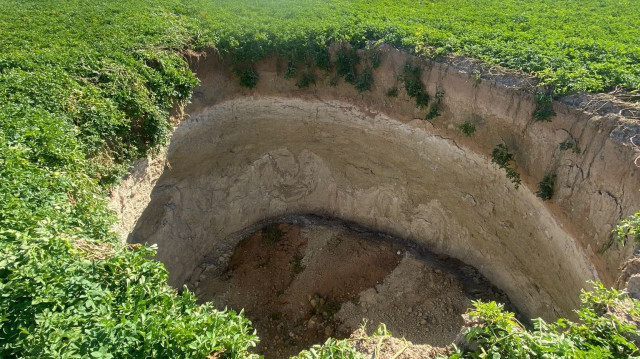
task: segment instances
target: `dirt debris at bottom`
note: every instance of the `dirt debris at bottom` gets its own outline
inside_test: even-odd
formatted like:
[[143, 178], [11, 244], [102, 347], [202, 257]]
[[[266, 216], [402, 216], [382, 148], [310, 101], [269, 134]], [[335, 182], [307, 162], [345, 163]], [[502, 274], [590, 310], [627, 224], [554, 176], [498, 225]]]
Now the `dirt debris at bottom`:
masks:
[[451, 346], [443, 347], [435, 347], [425, 344], [414, 344], [405, 340], [389, 335], [379, 334], [370, 336], [361, 328], [352, 333], [350, 337], [350, 346], [369, 358], [384, 359], [432, 359], [446, 357], [451, 353]]
[[[320, 223], [269, 224], [240, 242], [228, 260], [228, 266], [223, 270], [212, 265], [207, 267], [192, 279], [191, 286], [201, 302], [212, 301], [217, 308], [244, 309], [261, 339], [256, 351], [268, 358], [287, 358], [315, 344], [323, 343], [328, 337], [347, 338], [357, 334], [364, 335], [363, 322], [370, 334], [383, 322], [395, 337], [402, 337], [416, 344], [445, 347], [454, 341], [463, 323], [461, 315], [472, 305], [471, 300], [481, 299], [505, 302], [507, 297], [492, 286], [473, 268], [451, 259], [439, 257], [402, 241], [333, 221], [320, 221]], [[411, 350], [424, 350], [412, 344]]]

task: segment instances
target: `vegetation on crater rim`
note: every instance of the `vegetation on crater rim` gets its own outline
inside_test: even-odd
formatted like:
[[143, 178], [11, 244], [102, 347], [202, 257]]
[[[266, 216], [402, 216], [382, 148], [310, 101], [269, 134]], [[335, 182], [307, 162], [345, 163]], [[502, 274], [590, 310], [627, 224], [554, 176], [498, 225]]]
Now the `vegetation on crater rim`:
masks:
[[[607, 91], [618, 87], [636, 94], [640, 89], [640, 9], [633, 0], [605, 1], [457, 1], [281, 0], [277, 1], [235, 0], [133, 0], [118, 2], [41, 0], [37, 1], [0, 0], [0, 183], [0, 357], [69, 357], [118, 358], [168, 357], [203, 358], [211, 354], [232, 358], [250, 357], [248, 350], [257, 339], [242, 315], [198, 305], [186, 289], [178, 295], [166, 285], [167, 274], [162, 265], [146, 258], [154, 253], [151, 248], [122, 246], [109, 229], [114, 219], [106, 207], [107, 189], [125, 173], [131, 160], [143, 156], [163, 144], [172, 125], [168, 115], [173, 107], [187, 101], [197, 80], [180, 54], [184, 50], [214, 46], [230, 58], [245, 84], [253, 87], [259, 79], [251, 64], [272, 53], [296, 63], [310, 61], [319, 68], [329, 69], [328, 44], [341, 41], [363, 49], [369, 41], [382, 41], [427, 57], [454, 53], [533, 74], [558, 95], [574, 91]], [[632, 347], [620, 337], [628, 329], [595, 311], [594, 326], [574, 325], [571, 332], [580, 338], [567, 348], [590, 348], [601, 353], [625, 353]], [[533, 335], [564, 346], [567, 340], [539, 332], [482, 337], [493, 345], [531, 345]], [[489, 324], [486, 328], [505, 330], [511, 328], [502, 311], [480, 306], [476, 312]], [[359, 80], [352, 67], [345, 66], [345, 72], [364, 92], [371, 86], [368, 72]], [[638, 235], [637, 216], [624, 223], [622, 235]], [[379, 64], [374, 51], [367, 60], [373, 69]], [[302, 88], [314, 82], [309, 76], [298, 84]], [[343, 342], [329, 341], [339, 349], [348, 352]], [[310, 350], [304, 357], [324, 357]]]

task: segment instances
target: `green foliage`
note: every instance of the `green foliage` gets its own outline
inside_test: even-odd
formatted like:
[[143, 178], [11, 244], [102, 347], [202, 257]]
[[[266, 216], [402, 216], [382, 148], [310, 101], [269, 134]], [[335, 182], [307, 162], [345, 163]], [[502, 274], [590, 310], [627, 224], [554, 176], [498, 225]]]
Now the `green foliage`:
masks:
[[482, 75], [479, 70], [475, 69], [474, 69], [471, 74], [471, 75], [474, 80], [474, 87], [477, 87], [482, 81]]
[[363, 354], [359, 353], [349, 345], [348, 340], [338, 340], [330, 337], [323, 345], [315, 345], [311, 348], [303, 351], [295, 357], [291, 357], [290, 359], [364, 359], [365, 357]]
[[515, 189], [518, 189], [521, 184], [521, 180], [520, 175], [516, 170], [515, 168], [510, 167], [506, 167], [504, 168], [505, 170], [506, 176], [514, 185]]
[[256, 86], [259, 79], [259, 76], [252, 66], [245, 66], [234, 69], [234, 74], [238, 76], [240, 85], [244, 87], [250, 88], [250, 89]]
[[444, 97], [444, 91], [441, 90], [437, 90], [435, 96], [435, 102], [430, 105], [429, 110], [425, 116], [425, 120], [430, 120], [440, 115], [440, 106], [441, 102]]
[[293, 258], [290, 263], [291, 271], [292, 274], [295, 275], [299, 274], [303, 272], [305, 267], [302, 263], [303, 256], [299, 254], [298, 254], [293, 257]]
[[323, 46], [317, 50], [315, 54], [314, 61], [315, 66], [323, 70], [328, 71], [329, 71], [331, 67], [331, 63], [330, 54], [327, 48]]
[[576, 154], [580, 154], [581, 152], [578, 141], [572, 140], [568, 140], [561, 143], [560, 144], [560, 149], [563, 151], [570, 150], [574, 153]]
[[510, 165], [514, 160], [513, 155], [509, 152], [507, 147], [503, 144], [499, 144], [492, 152], [492, 162], [496, 164], [501, 168], [505, 170], [507, 178], [514, 184], [516, 189], [518, 189], [521, 183], [520, 174]]
[[616, 227], [613, 232], [617, 237], [621, 245], [625, 246], [629, 238], [632, 238], [636, 244], [640, 243], [640, 212], [636, 212], [636, 213], [630, 216], [626, 219], [621, 221]]
[[503, 144], [499, 144], [492, 152], [492, 162], [497, 164], [500, 168], [504, 168], [508, 166], [509, 162], [513, 161], [513, 155], [509, 152], [507, 147]]
[[282, 239], [284, 232], [280, 228], [278, 224], [270, 224], [266, 226], [261, 230], [262, 239], [268, 243], [274, 245]]
[[162, 357], [202, 358], [223, 351], [228, 358], [245, 358], [257, 339], [250, 331], [250, 323], [238, 313], [217, 311], [210, 305], [198, 306], [193, 295], [185, 290], [179, 295], [167, 285], [167, 274], [162, 265], [149, 259], [155, 251], [146, 247], [124, 248], [109, 230], [114, 219], [106, 204], [107, 189], [125, 173], [133, 159], [143, 157], [165, 142], [172, 125], [168, 112], [186, 103], [198, 82], [179, 51], [196, 41], [198, 21], [182, 2], [173, 0], [113, 2], [44, 0], [35, 2], [3, 1], [0, 16], [0, 172], [0, 352], [1, 358], [129, 358]]
[[357, 76], [354, 85], [359, 92], [370, 91], [374, 80], [371, 68], [365, 66]]
[[392, 98], [396, 98], [398, 95], [398, 88], [397, 86], [393, 86], [389, 88], [386, 93], [386, 96]]
[[180, 295], [166, 285], [168, 275], [162, 264], [148, 259], [156, 251], [147, 247], [138, 246], [129, 248], [81, 239], [68, 238], [58, 233], [61, 228], [55, 223], [50, 223], [31, 235], [7, 230], [0, 233], [0, 273], [2, 273], [0, 311], [3, 320], [0, 324], [0, 357], [46, 358], [98, 357], [111, 358], [159, 358], [164, 357], [203, 358], [212, 353], [223, 352], [230, 358], [246, 358], [249, 354], [246, 349], [256, 344], [257, 338], [249, 330], [249, 322], [236, 312], [216, 311], [211, 304], [198, 306], [194, 295], [185, 289]]
[[551, 118], [556, 115], [552, 104], [553, 98], [550, 94], [543, 92], [536, 92], [535, 98], [536, 102], [536, 108], [534, 112], [534, 117], [536, 121], [551, 122]]
[[425, 120], [430, 120], [440, 115], [439, 111], [439, 107], [437, 102], [435, 102], [431, 104], [427, 113], [425, 116]]
[[317, 45], [325, 46], [335, 42], [346, 42], [360, 49], [379, 40], [418, 54], [447, 54], [462, 55], [478, 59], [489, 65], [497, 65], [531, 74], [553, 89], [553, 96], [580, 91], [599, 92], [608, 91], [617, 87], [629, 91], [640, 91], [640, 51], [636, 40], [640, 37], [640, 9], [635, 2], [606, 0], [562, 1], [546, 0], [525, 2], [510, 0], [445, 0], [422, 2], [411, 0], [384, 1], [380, 0], [307, 0], [303, 2], [295, 0], [263, 1], [235, 0], [193, 0], [184, 7], [198, 9], [197, 17], [202, 24], [196, 45], [211, 42], [223, 53], [242, 53], [239, 58], [253, 60], [270, 53], [297, 53], [300, 57], [314, 52]]
[[422, 73], [422, 69], [418, 66], [414, 66], [409, 62], [404, 65], [400, 79], [403, 82], [405, 90], [410, 97], [415, 99], [416, 105], [420, 108], [427, 107], [430, 98], [421, 79]]
[[556, 176], [556, 174], [550, 173], [545, 175], [539, 184], [539, 188], [536, 195], [543, 200], [547, 200], [551, 199], [554, 193], [554, 187]]
[[336, 68], [337, 74], [344, 77], [345, 81], [351, 84], [356, 84], [357, 78], [358, 77], [356, 68], [360, 61], [360, 58], [355, 48], [352, 47], [342, 46], [337, 52], [335, 64]]
[[[558, 319], [555, 323], [549, 324], [540, 319], [534, 320], [534, 330], [528, 330], [516, 320], [513, 314], [505, 311], [502, 304], [474, 302], [475, 309], [469, 314], [470, 320], [478, 324], [466, 330], [465, 337], [468, 342], [477, 345], [478, 349], [474, 351], [453, 353], [450, 358], [595, 358], [624, 358], [637, 357], [640, 353], [636, 345], [630, 339], [639, 332], [637, 326], [631, 322], [622, 322], [609, 311], [624, 306], [623, 301], [628, 300], [624, 293], [605, 289], [601, 283], [596, 283], [594, 292], [584, 292], [581, 296], [582, 307], [577, 311], [580, 322], [575, 323], [566, 319]], [[632, 302], [634, 309], [624, 311], [634, 317], [636, 324], [638, 319], [638, 301]]]
[[315, 85], [316, 81], [316, 77], [315, 73], [311, 70], [309, 70], [302, 73], [297, 83], [296, 84], [299, 89], [307, 88], [311, 85]]
[[297, 75], [297, 68], [293, 62], [294, 61], [289, 61], [287, 65], [287, 67], [285, 71], [284, 76], [287, 79], [291, 79], [296, 77]]
[[459, 125], [458, 128], [465, 136], [470, 137], [475, 133], [476, 127], [473, 123], [469, 121], [465, 121], [465, 122]]
[[368, 59], [373, 69], [378, 69], [381, 64], [381, 53], [378, 49], [374, 48], [375, 49], [370, 49], [368, 52]]

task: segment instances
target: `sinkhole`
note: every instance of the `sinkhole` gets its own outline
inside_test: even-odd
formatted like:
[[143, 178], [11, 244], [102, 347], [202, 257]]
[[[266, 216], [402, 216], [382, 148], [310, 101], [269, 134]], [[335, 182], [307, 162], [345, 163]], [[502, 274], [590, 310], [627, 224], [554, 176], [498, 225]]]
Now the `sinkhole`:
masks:
[[[571, 316], [589, 279], [612, 284], [620, 263], [630, 249], [604, 252], [612, 226], [640, 202], [637, 193], [623, 192], [637, 183], [638, 169], [625, 163], [637, 153], [623, 142], [619, 122], [606, 117], [594, 122], [560, 106], [553, 124], [531, 123], [534, 101], [497, 81], [477, 85], [464, 71], [434, 63], [424, 79], [427, 89], [443, 91], [440, 119], [429, 122], [407, 95], [391, 99], [384, 95], [409, 55], [386, 49], [371, 92], [363, 95], [345, 84], [334, 86], [319, 80], [315, 88], [301, 91], [282, 77], [283, 65], [276, 60], [264, 60], [258, 67], [262, 82], [253, 90], [239, 88], [231, 70], [214, 57], [192, 62], [203, 84], [196, 91], [187, 117], [174, 130], [169, 145], [159, 157], [140, 161], [120, 188], [114, 190], [113, 205], [121, 217], [120, 230], [130, 243], [158, 244], [157, 257], [169, 271], [169, 284], [178, 288], [187, 285], [201, 301], [212, 301], [217, 307], [245, 311], [262, 339], [258, 350], [269, 358], [290, 355], [330, 337], [346, 337], [366, 320], [369, 330], [382, 322], [395, 334], [416, 342], [442, 347], [453, 341], [462, 323], [461, 316], [475, 299], [497, 300], [524, 318]], [[517, 150], [515, 160], [524, 182], [518, 189], [491, 160], [490, 152], [498, 142]], [[535, 182], [551, 168], [557, 174], [555, 199], [546, 203], [536, 196]], [[583, 141], [581, 154], [556, 148], [569, 137]], [[460, 134], [456, 126], [470, 119], [477, 123], [473, 139]]]

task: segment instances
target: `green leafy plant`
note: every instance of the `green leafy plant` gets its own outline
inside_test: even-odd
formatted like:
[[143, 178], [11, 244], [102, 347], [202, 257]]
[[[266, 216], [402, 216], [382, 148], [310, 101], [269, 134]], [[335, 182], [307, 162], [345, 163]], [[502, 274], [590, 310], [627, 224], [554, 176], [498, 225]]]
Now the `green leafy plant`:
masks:
[[621, 245], [625, 246], [630, 237], [636, 244], [640, 243], [640, 212], [637, 212], [625, 219], [620, 222], [613, 231]]
[[440, 115], [439, 111], [439, 107], [437, 102], [435, 102], [431, 104], [427, 113], [425, 116], [425, 120], [430, 120]]
[[309, 70], [302, 73], [297, 83], [296, 84], [299, 89], [307, 88], [311, 85], [315, 85], [316, 81], [316, 77], [315, 73], [311, 70]]
[[474, 87], [478, 87], [479, 85], [482, 81], [482, 75], [480, 71], [476, 69], [474, 69], [471, 73], [471, 75], [474, 81]]
[[536, 121], [551, 122], [552, 117], [556, 115], [556, 114], [553, 108], [553, 98], [551, 94], [542, 91], [538, 91], [535, 95], [536, 108], [534, 112], [534, 117]]
[[465, 136], [470, 137], [475, 133], [476, 127], [473, 123], [469, 121], [464, 122], [458, 126], [458, 128]]
[[290, 265], [292, 274], [295, 275], [299, 274], [303, 272], [305, 267], [302, 263], [303, 256], [299, 254], [298, 254], [294, 256], [295, 257], [291, 260]]
[[311, 348], [303, 351], [295, 357], [289, 359], [365, 359], [364, 355], [358, 352], [350, 346], [348, 340], [340, 340], [332, 338], [328, 338], [323, 345], [315, 345]]
[[373, 69], [376, 69], [380, 67], [382, 58], [382, 55], [379, 49], [375, 48], [368, 50], [368, 60], [370, 63]]
[[328, 50], [325, 46], [320, 46], [320, 47], [315, 53], [314, 62], [315, 66], [323, 70], [328, 71], [330, 70], [331, 64], [330, 54]]
[[[640, 90], [640, 75], [637, 70], [640, 59], [637, 55], [636, 33], [627, 30], [638, 28], [639, 9], [634, 3], [590, 0], [558, 3], [551, 10], [546, 2], [531, 4], [524, 16], [512, 1], [487, 0], [479, 7], [465, 1], [443, 0], [436, 6], [427, 6], [419, 2], [404, 0], [389, 3], [335, 0], [329, 1], [309, 0], [302, 3], [288, 0], [266, 3], [261, 2], [222, 0], [213, 3], [202, 0], [195, 0], [175, 13], [185, 18], [194, 17], [200, 23], [192, 27], [198, 31], [193, 41], [195, 48], [213, 44], [222, 54], [231, 54], [233, 63], [253, 63], [273, 53], [295, 54], [296, 62], [318, 54], [318, 49], [332, 43], [344, 43], [359, 49], [366, 49], [367, 45], [381, 41], [409, 51], [424, 54], [443, 54], [451, 53], [477, 59], [486, 64], [497, 65], [529, 74], [550, 88], [553, 97], [576, 92], [605, 92], [616, 88], [629, 92]], [[469, 74], [477, 85], [483, 80], [480, 69]], [[593, 27], [607, 28], [607, 31], [593, 31]], [[21, 37], [16, 32], [9, 39]], [[562, 27], [558, 26], [558, 19], [562, 19]]]
[[404, 65], [401, 76], [398, 78], [403, 82], [405, 90], [410, 97], [415, 99], [416, 105], [420, 108], [426, 107], [428, 105], [430, 97], [427, 92], [421, 78], [422, 74], [422, 69], [418, 66], [414, 66], [409, 61]]
[[336, 68], [337, 74], [344, 77], [345, 81], [351, 84], [355, 84], [358, 76], [356, 67], [360, 62], [360, 58], [355, 48], [343, 46], [337, 51], [337, 56], [335, 64]]
[[[562, 318], [553, 323], [547, 323], [541, 319], [534, 320], [534, 328], [530, 331], [518, 321], [512, 313], [504, 311], [503, 305], [495, 303], [474, 302], [474, 310], [469, 313], [469, 319], [476, 324], [466, 330], [465, 339], [475, 350], [459, 350], [451, 355], [450, 358], [480, 358], [497, 356], [511, 358], [537, 357], [552, 358], [628, 358], [638, 356], [640, 352], [631, 339], [637, 335], [637, 325], [632, 323], [624, 323], [612, 313], [617, 308], [635, 317], [636, 324], [639, 318], [635, 309], [628, 310], [627, 298], [625, 294], [612, 289], [607, 291], [601, 283], [595, 283], [594, 292], [582, 292], [581, 299], [582, 306], [577, 312], [580, 322], [576, 323]], [[632, 302], [632, 308], [638, 308], [638, 301]]]
[[547, 200], [551, 199], [554, 193], [554, 188], [555, 180], [557, 176], [553, 173], [549, 173], [543, 177], [543, 178], [539, 183], [539, 188], [536, 195], [543, 200]]
[[497, 164], [500, 168], [504, 168], [508, 166], [509, 162], [513, 161], [513, 155], [509, 152], [507, 147], [503, 144], [499, 144], [492, 152], [492, 162]]
[[254, 88], [257, 84], [259, 77], [257, 73], [252, 66], [247, 66], [243, 67], [234, 69], [234, 74], [238, 75], [240, 85], [244, 87], [250, 88]]
[[0, 336], [0, 356], [5, 357], [95, 357], [100, 353], [103, 357], [122, 358], [166, 357], [188, 357], [201, 358], [213, 353], [225, 352], [229, 358], [251, 357], [248, 351], [258, 340], [250, 330], [248, 321], [233, 311], [216, 311], [211, 304], [197, 306], [195, 296], [186, 289], [180, 295], [166, 284], [168, 275], [162, 264], [148, 259], [156, 250], [142, 246], [127, 247], [81, 238], [67, 238], [55, 234], [56, 228], [52, 222], [53, 227], [40, 229], [37, 235], [29, 236], [10, 231], [0, 233], [0, 251], [3, 255], [0, 268], [3, 299], [0, 303], [3, 320]]
[[572, 140], [568, 140], [561, 143], [560, 144], [560, 149], [563, 151], [570, 150], [574, 153], [576, 154], [580, 154], [581, 152], [578, 141]]
[[510, 165], [514, 160], [513, 156], [508, 150], [507, 146], [503, 144], [499, 144], [492, 152], [492, 162], [498, 165], [500, 168], [505, 170], [507, 178], [514, 184], [516, 189], [518, 189], [521, 183], [520, 174]]
[[437, 90], [435, 96], [435, 102], [434, 102], [430, 105], [429, 110], [425, 116], [425, 120], [430, 120], [440, 115], [440, 105], [445, 93], [444, 92], [443, 90]]
[[386, 93], [385, 93], [387, 97], [394, 98], [396, 98], [398, 95], [398, 88], [397, 86], [393, 86], [389, 88]]
[[280, 228], [279, 224], [270, 224], [261, 229], [261, 233], [262, 239], [269, 244], [274, 245], [280, 241], [284, 235], [284, 232]]
[[285, 71], [284, 76], [287, 79], [291, 79], [296, 77], [298, 72], [297, 68], [293, 62], [291, 61], [289, 61], [287, 65], [287, 67]]
[[374, 80], [371, 68], [365, 67], [357, 76], [354, 85], [359, 92], [370, 91]]

